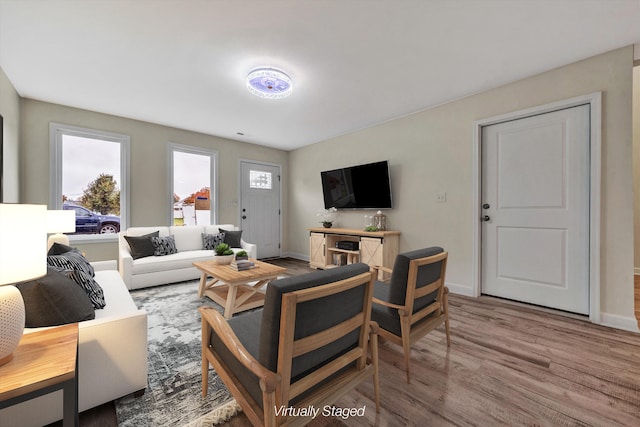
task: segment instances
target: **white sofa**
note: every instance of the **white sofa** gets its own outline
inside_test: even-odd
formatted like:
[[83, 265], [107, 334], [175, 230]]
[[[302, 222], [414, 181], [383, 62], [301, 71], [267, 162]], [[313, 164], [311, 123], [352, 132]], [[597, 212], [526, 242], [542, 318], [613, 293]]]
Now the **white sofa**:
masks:
[[[106, 303], [106, 307], [95, 311], [95, 319], [79, 322], [78, 371], [78, 407], [81, 412], [134, 392], [143, 391], [147, 385], [147, 313], [137, 308], [117, 270], [116, 260], [91, 263], [95, 270], [95, 279], [103, 289]], [[46, 425], [61, 419], [63, 414], [63, 395], [62, 390], [0, 410], [0, 426], [33, 427]], [[39, 328], [26, 328], [25, 333], [35, 332]]]
[[[237, 231], [239, 229], [231, 224], [222, 224], [221, 225], [189, 226], [131, 227], [119, 234], [119, 270], [126, 285], [130, 290], [199, 278], [201, 273], [191, 264], [195, 261], [211, 260], [214, 255], [213, 250], [203, 250], [202, 234], [216, 234], [220, 229]], [[134, 260], [131, 254], [130, 248], [124, 236], [140, 236], [155, 232], [159, 230], [159, 237], [174, 235], [178, 253], [162, 256], [151, 256], [140, 258]], [[245, 250], [250, 258], [257, 258], [257, 249], [256, 245], [241, 240], [241, 247], [231, 248], [236, 252], [240, 250]]]

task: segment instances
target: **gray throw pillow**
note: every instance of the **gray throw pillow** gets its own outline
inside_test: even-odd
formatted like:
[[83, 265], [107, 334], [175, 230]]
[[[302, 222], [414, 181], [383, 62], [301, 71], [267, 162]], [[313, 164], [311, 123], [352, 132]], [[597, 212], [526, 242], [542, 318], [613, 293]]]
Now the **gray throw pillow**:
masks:
[[173, 235], [163, 237], [151, 237], [154, 247], [154, 256], [164, 256], [176, 253], [178, 252], [175, 243], [175, 239]]
[[202, 233], [203, 245], [204, 250], [214, 250], [217, 245], [224, 242], [225, 233], [208, 234]]
[[242, 230], [225, 230], [220, 228], [219, 231], [224, 234], [224, 243], [227, 243], [230, 247], [235, 248], [241, 248], [241, 240]]
[[159, 231], [155, 231], [155, 232], [140, 236], [123, 236], [129, 245], [131, 254], [133, 259], [137, 259], [154, 255], [155, 248], [151, 238], [159, 236]]
[[74, 282], [49, 266], [47, 274], [43, 277], [29, 281], [20, 283], [16, 285], [23, 297], [25, 308], [25, 325], [30, 328], [54, 326], [94, 319], [95, 315], [94, 308], [87, 294]]

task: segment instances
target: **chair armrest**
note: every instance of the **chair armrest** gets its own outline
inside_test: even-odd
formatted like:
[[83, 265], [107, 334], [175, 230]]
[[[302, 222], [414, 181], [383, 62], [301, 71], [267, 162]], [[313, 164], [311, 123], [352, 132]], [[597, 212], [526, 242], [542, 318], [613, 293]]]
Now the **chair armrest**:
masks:
[[394, 308], [399, 310], [403, 310], [407, 307], [399, 305], [387, 302], [379, 299], [375, 297], [373, 297], [372, 300], [373, 303], [376, 303], [390, 308]]
[[266, 393], [273, 392], [279, 382], [279, 375], [263, 367], [246, 349], [242, 344], [223, 316], [211, 307], [199, 307], [199, 311], [202, 317], [202, 341], [205, 346], [210, 348], [210, 331], [213, 330], [235, 358], [260, 379], [261, 386]]
[[382, 271], [388, 273], [392, 273], [392, 269], [390, 268], [378, 265], [375, 265], [371, 266], [371, 269], [377, 272]]

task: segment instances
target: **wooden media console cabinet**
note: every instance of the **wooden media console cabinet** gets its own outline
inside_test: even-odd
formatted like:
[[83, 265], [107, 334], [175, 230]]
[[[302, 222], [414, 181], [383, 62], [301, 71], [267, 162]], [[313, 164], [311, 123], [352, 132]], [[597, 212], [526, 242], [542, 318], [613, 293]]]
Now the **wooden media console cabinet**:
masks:
[[[400, 231], [384, 231], [370, 232], [354, 229], [328, 228], [310, 228], [310, 268], [324, 269], [357, 262], [362, 262], [371, 266], [376, 265], [392, 268], [398, 253]], [[337, 247], [337, 242], [357, 242], [357, 249], [345, 249]]]

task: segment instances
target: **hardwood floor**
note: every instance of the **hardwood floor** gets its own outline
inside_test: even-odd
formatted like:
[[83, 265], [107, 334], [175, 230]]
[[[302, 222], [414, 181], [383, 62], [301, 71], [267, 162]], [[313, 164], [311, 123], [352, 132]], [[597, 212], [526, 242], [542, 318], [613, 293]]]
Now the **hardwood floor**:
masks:
[[638, 326], [640, 327], [640, 275], [634, 275], [634, 300], [635, 316], [638, 322]]
[[[347, 419], [318, 417], [310, 426], [394, 426], [398, 425], [463, 426], [578, 425], [601, 426], [640, 426], [640, 335], [628, 332], [595, 325], [581, 319], [487, 297], [475, 299], [451, 294], [450, 306], [452, 345], [447, 350], [444, 332], [440, 327], [413, 346], [411, 357], [412, 383], [408, 385], [405, 381], [401, 348], [389, 343], [380, 345], [380, 362], [381, 412], [377, 415], [374, 410], [372, 384], [366, 382], [337, 403], [337, 407], [366, 407], [363, 417], [354, 417]], [[80, 425], [108, 427], [115, 426], [108, 404], [95, 416], [85, 413]], [[310, 270], [305, 262], [285, 259], [269, 261], [287, 267], [291, 274], [302, 274]], [[250, 424], [242, 414], [231, 420], [226, 426], [243, 426]], [[636, 314], [640, 299], [640, 280], [636, 278]]]

